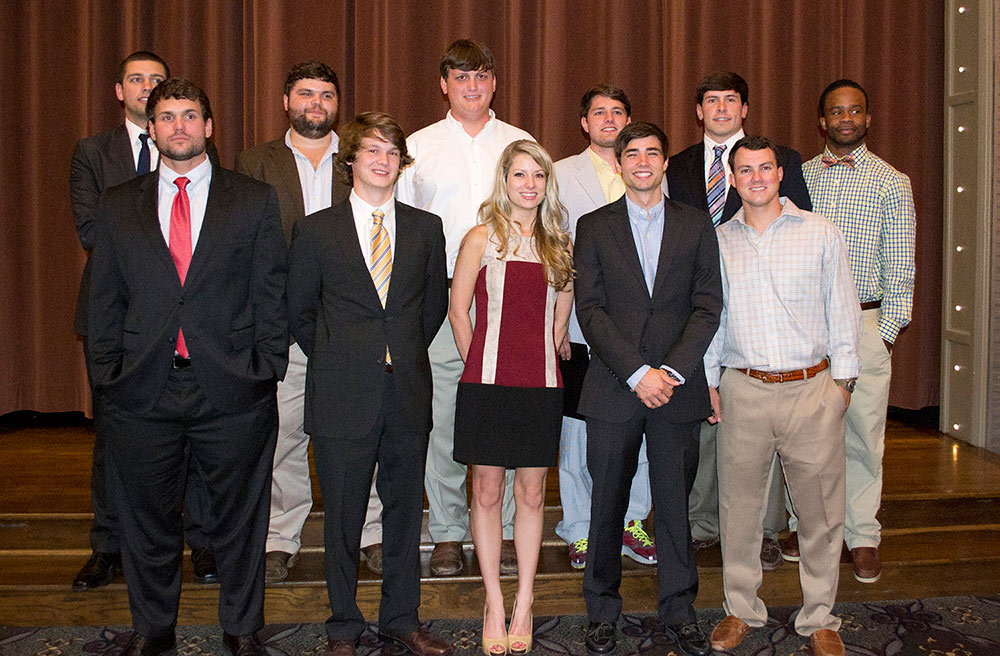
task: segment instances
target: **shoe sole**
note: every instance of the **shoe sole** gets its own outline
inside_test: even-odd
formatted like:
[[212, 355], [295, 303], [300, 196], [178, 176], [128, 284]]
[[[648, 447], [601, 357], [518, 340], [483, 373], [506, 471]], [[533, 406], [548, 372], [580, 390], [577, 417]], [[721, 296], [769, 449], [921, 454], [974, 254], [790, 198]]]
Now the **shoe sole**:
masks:
[[657, 564], [657, 560], [650, 560], [641, 556], [635, 552], [630, 547], [622, 546], [621, 555], [626, 556], [639, 563], [645, 565], [653, 565]]
[[863, 577], [854, 572], [854, 578], [859, 582], [868, 584], [877, 582], [881, 576], [881, 572], [873, 577]]
[[585, 561], [578, 563], [571, 560], [570, 559], [570, 564], [573, 569], [584, 569], [586, 565], [586, 561]]
[[71, 590], [75, 592], [83, 592], [105, 586], [109, 585], [114, 578], [116, 572], [112, 572], [110, 575], [95, 583], [90, 583], [78, 584], [74, 582], [71, 587]]
[[782, 552], [782, 557], [784, 561], [791, 562], [800, 562], [800, 555], [790, 555]]

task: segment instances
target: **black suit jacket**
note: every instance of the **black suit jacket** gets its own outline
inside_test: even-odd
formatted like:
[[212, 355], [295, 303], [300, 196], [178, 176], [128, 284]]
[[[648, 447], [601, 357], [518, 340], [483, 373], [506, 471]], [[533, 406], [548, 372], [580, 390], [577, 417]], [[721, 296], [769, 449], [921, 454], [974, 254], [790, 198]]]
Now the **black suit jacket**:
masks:
[[680, 373], [687, 383], [676, 388], [670, 401], [659, 409], [673, 423], [705, 419], [711, 412], [703, 363], [704, 355], [718, 327], [723, 302], [718, 245], [713, 224], [706, 213], [665, 198], [663, 233], [652, 297], [648, 292], [630, 227], [625, 197], [579, 218], [575, 251], [575, 297], [580, 325], [594, 357], [585, 377], [579, 405], [580, 414], [607, 422], [624, 422], [644, 405], [625, 381], [644, 364], [657, 368], [665, 364]]
[[[124, 183], [137, 177], [127, 126], [123, 123], [116, 128], [82, 139], [77, 143], [70, 165], [70, 188], [71, 204], [78, 235], [82, 246], [88, 253], [88, 259], [82, 275], [74, 320], [74, 332], [86, 336], [91, 267], [89, 255], [94, 243], [94, 219], [101, 194], [109, 188]], [[220, 166], [217, 151], [213, 143], [208, 142], [208, 153], [214, 167]]]
[[204, 220], [183, 287], [163, 236], [157, 214], [157, 171], [106, 191], [97, 210], [89, 311], [89, 334], [95, 389], [111, 402], [138, 412], [152, 408], [159, 398], [171, 370], [178, 329], [183, 326], [185, 339], [201, 389], [217, 408], [227, 411], [243, 410], [273, 392], [287, 365], [288, 335], [284, 292], [287, 269], [287, 253], [281, 230], [276, 196], [271, 186], [214, 166]]
[[[287, 242], [291, 243], [292, 229], [297, 221], [305, 216], [301, 185], [294, 155], [282, 138], [253, 147], [237, 155], [234, 170], [271, 185], [276, 189], [284, 234]], [[336, 205], [349, 196], [351, 188], [341, 182], [335, 173], [331, 181], [332, 189], [331, 206]]]
[[290, 254], [288, 297], [292, 334], [308, 357], [305, 410], [305, 432], [315, 435], [335, 435], [348, 439], [361, 439], [370, 432], [379, 416], [385, 380], [385, 352], [387, 344], [392, 358], [394, 388], [401, 418], [413, 431], [430, 432], [432, 380], [427, 350], [446, 316], [448, 303], [444, 234], [440, 217], [395, 201], [395, 239], [393, 243], [393, 265], [386, 305], [383, 309], [361, 250], [349, 199], [296, 222]]
[[[707, 212], [708, 208], [705, 174], [705, 162], [704, 141], [699, 142], [669, 158], [669, 165], [666, 173], [670, 198], [677, 201]], [[783, 168], [783, 178], [779, 187], [779, 195], [790, 198], [799, 209], [812, 210], [812, 203], [801, 171], [802, 159], [797, 151], [781, 146], [776, 146], [778, 165]], [[742, 202], [734, 186], [730, 186], [724, 207], [720, 224], [730, 220], [742, 206]]]

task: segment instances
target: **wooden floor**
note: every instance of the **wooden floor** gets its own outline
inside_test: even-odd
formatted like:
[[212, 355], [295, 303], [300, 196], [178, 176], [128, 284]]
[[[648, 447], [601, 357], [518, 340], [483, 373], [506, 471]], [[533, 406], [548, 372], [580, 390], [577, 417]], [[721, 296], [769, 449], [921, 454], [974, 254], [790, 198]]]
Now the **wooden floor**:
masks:
[[[1000, 457], [925, 429], [890, 420], [886, 441], [883, 505], [881, 509], [883, 576], [877, 584], [857, 584], [846, 561], [842, 565], [838, 600], [853, 601], [1000, 592]], [[83, 593], [70, 592], [69, 583], [89, 554], [87, 533], [90, 521], [89, 477], [93, 430], [87, 423], [45, 420], [0, 423], [0, 623], [11, 625], [128, 624], [130, 620], [124, 580], [118, 579], [104, 589]], [[302, 558], [287, 582], [267, 587], [266, 616], [268, 623], [322, 621], [328, 614], [322, 557], [322, 500], [314, 484], [316, 503], [304, 530]], [[556, 470], [552, 471], [548, 482], [545, 532], [536, 592], [535, 612], [539, 615], [585, 612], [580, 591], [582, 572], [569, 568], [565, 544], [553, 534], [560, 515]], [[422, 617], [475, 617], [482, 605], [482, 594], [474, 555], [468, 545], [465, 552], [466, 567], [461, 577], [435, 578], [429, 572], [430, 541], [423, 543]], [[187, 559], [179, 622], [214, 625], [217, 621], [218, 586], [196, 584]], [[656, 570], [625, 559], [622, 589], [626, 612], [655, 610]], [[722, 603], [722, 571], [720, 550], [716, 547], [698, 553], [700, 589], [697, 606], [716, 607]], [[774, 572], [765, 573], [760, 595], [771, 605], [795, 605], [800, 599], [797, 568], [786, 564]], [[376, 618], [380, 583], [362, 566], [358, 600], [367, 617]], [[515, 582], [512, 577], [504, 580], [511, 593]]]

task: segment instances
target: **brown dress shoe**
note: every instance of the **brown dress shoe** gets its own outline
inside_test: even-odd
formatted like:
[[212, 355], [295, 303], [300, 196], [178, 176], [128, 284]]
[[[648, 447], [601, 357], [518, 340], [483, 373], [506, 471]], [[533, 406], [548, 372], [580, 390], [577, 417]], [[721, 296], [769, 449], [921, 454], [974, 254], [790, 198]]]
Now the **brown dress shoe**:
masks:
[[85, 564], [77, 574], [72, 584], [72, 590], [77, 591], [83, 591], [103, 586], [109, 584], [116, 574], [122, 571], [121, 556], [117, 554], [94, 552]]
[[368, 569], [374, 574], [381, 575], [383, 570], [383, 556], [381, 543], [377, 543], [361, 548], [361, 557], [366, 563]]
[[516, 575], [518, 571], [516, 549], [514, 540], [503, 540], [501, 545], [500, 560], [500, 573], [503, 575]]
[[881, 567], [879, 551], [877, 547], [859, 547], [851, 550], [851, 554], [853, 563], [853, 572], [856, 580], [863, 583], [873, 583], [879, 580], [881, 573]]
[[153, 638], [137, 633], [133, 633], [126, 645], [120, 653], [120, 656], [158, 656], [174, 649], [176, 641], [174, 631], [169, 632], [171, 633]]
[[720, 542], [718, 536], [705, 539], [704, 540], [695, 538], [691, 540], [693, 549], [696, 553], [701, 550], [709, 548]]
[[456, 541], [447, 541], [435, 544], [431, 555], [430, 564], [431, 573], [436, 576], [450, 576], [460, 573], [463, 567], [462, 552], [461, 543]]
[[379, 632], [379, 637], [383, 640], [397, 643], [405, 647], [408, 651], [417, 656], [450, 656], [453, 647], [448, 643], [432, 634], [426, 629], [422, 627], [411, 632], [400, 635], [392, 635]]
[[328, 641], [327, 646], [323, 653], [323, 656], [356, 656], [356, 650], [355, 641], [351, 640], [331, 640]]
[[845, 648], [837, 632], [829, 629], [823, 629], [815, 631], [810, 637], [810, 640], [814, 656], [845, 656]]
[[240, 635], [232, 635], [224, 632], [223, 637], [223, 644], [228, 651], [234, 656], [266, 656], [267, 653], [256, 633]]
[[763, 571], [772, 571], [781, 566], [784, 561], [778, 541], [770, 538], [763, 538], [761, 547], [760, 556], [761, 566]]
[[294, 566], [298, 560], [298, 553], [294, 554], [290, 554], [282, 551], [271, 551], [266, 553], [265, 562], [265, 583], [272, 583], [279, 582], [286, 579], [288, 575], [288, 570]]
[[779, 541], [782, 556], [784, 560], [791, 562], [798, 562], [800, 559], [800, 554], [798, 545], [797, 532], [792, 531], [786, 538]]
[[730, 650], [738, 646], [743, 640], [746, 635], [751, 631], [751, 627], [738, 617], [732, 615], [728, 615], [715, 627], [710, 637], [710, 642], [713, 649], [718, 650]]

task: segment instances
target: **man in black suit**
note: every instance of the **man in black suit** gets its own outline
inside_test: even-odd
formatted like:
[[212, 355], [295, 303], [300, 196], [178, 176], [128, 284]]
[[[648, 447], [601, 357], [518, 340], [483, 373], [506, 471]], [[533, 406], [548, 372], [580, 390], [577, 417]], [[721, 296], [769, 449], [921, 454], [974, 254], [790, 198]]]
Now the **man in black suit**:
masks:
[[704, 656], [712, 652], [707, 639], [698, 626], [692, 604], [697, 594], [698, 581], [688, 525], [687, 500], [697, 467], [699, 422], [711, 413], [702, 359], [718, 327], [722, 303], [718, 246], [712, 223], [704, 212], [665, 198], [660, 187], [667, 164], [667, 136], [651, 123], [632, 123], [624, 127], [615, 141], [615, 153], [626, 189], [625, 197], [579, 218], [575, 254], [577, 316], [593, 357], [582, 388], [579, 410], [587, 419], [587, 464], [593, 483], [589, 548], [583, 588], [590, 623], [585, 640], [589, 653], [609, 654], [616, 646], [616, 622], [621, 610], [620, 533], [640, 447], [645, 432], [658, 548], [658, 614], [685, 655]]
[[431, 400], [433, 386], [427, 349], [443, 322], [448, 304], [444, 238], [440, 217], [395, 201], [392, 190], [401, 168], [412, 162], [401, 126], [386, 114], [362, 113], [344, 129], [335, 163], [353, 189], [348, 200], [299, 220], [293, 230], [288, 288], [292, 334], [308, 358], [305, 415], [306, 430], [312, 437], [317, 472], [324, 500], [326, 577], [332, 616], [325, 622], [330, 656], [352, 656], [366, 623], [355, 601], [360, 540], [373, 473], [377, 466], [376, 487], [383, 504], [383, 576], [378, 634], [420, 656], [445, 656], [452, 647], [421, 628], [417, 612], [420, 602], [420, 542], [424, 467], [432, 419]]
[[[743, 122], [748, 112], [748, 85], [740, 75], [732, 72], [715, 72], [702, 79], [696, 90], [696, 114], [704, 129], [703, 140], [670, 157], [670, 166], [667, 173], [669, 195], [671, 199], [709, 212], [716, 226], [729, 221], [741, 207], [741, 200], [735, 188], [730, 185], [729, 155], [735, 143], [744, 136]], [[719, 502], [716, 458], [717, 426], [706, 422], [701, 425], [699, 468], [689, 501], [689, 517], [696, 550], [713, 545], [719, 541]], [[764, 523], [764, 536], [761, 547], [761, 563], [764, 570], [773, 570], [782, 564], [782, 558], [776, 537], [785, 524], [782, 470], [775, 459], [772, 469], [772, 480]], [[802, 158], [796, 150], [776, 145], [778, 163], [784, 172], [778, 195], [790, 198], [800, 210], [812, 210], [812, 203], [801, 172]]]
[[[105, 190], [156, 169], [159, 156], [155, 143], [149, 137], [145, 112], [147, 100], [152, 88], [169, 76], [169, 67], [157, 54], [147, 51], [136, 51], [121, 62], [115, 87], [117, 99], [123, 104], [125, 121], [115, 128], [78, 141], [70, 166], [70, 186], [72, 210], [81, 245], [89, 255], [82, 275], [74, 322], [74, 332], [83, 337], [83, 347], [88, 378], [92, 388], [91, 355], [86, 338], [91, 269], [89, 254], [94, 244], [95, 214], [100, 196]], [[120, 534], [113, 496], [109, 491], [104, 453], [105, 440], [100, 419], [100, 405], [92, 393], [95, 436], [92, 464], [91, 491], [94, 518], [90, 533], [92, 554], [72, 583], [73, 590], [81, 591], [107, 585], [121, 568]], [[189, 487], [185, 497], [185, 537], [191, 546], [196, 580], [207, 583], [217, 582], [216, 567], [208, 538], [202, 530], [202, 516], [207, 510], [203, 484], [195, 471], [189, 477]], [[212, 145], [208, 155], [218, 161]]]
[[101, 402], [103, 422], [123, 532], [123, 563], [135, 631], [124, 654], [148, 656], [172, 650], [181, 582], [181, 499], [189, 458], [206, 483], [211, 509], [205, 527], [216, 550], [220, 585], [219, 615], [226, 649], [240, 656], [265, 653], [254, 633], [263, 626], [264, 556], [272, 462], [276, 432], [276, 382], [285, 374], [288, 340], [285, 300], [286, 252], [275, 193], [272, 187], [214, 165], [206, 156], [206, 140], [212, 130], [210, 102], [202, 89], [185, 80], [174, 77], [153, 88], [147, 103], [150, 133], [161, 153], [158, 171], [106, 191], [97, 212], [89, 313], [89, 337], [95, 386]]
[[[234, 170], [272, 185], [276, 189], [286, 241], [290, 242], [294, 224], [305, 216], [337, 204], [348, 197], [350, 189], [334, 171], [333, 161], [340, 139], [334, 131], [340, 102], [339, 78], [332, 69], [321, 62], [309, 61], [295, 64], [286, 76], [283, 104], [289, 120], [289, 128], [281, 138], [258, 145], [237, 155]], [[266, 557], [266, 581], [273, 582], [284, 580], [299, 558], [302, 530], [312, 507], [312, 491], [308, 453], [309, 439], [303, 424], [307, 358], [296, 342], [289, 347], [289, 362], [285, 378], [278, 386], [279, 431], [272, 473], [272, 493]], [[372, 489], [362, 540], [362, 554], [373, 573], [381, 574], [381, 503]]]

